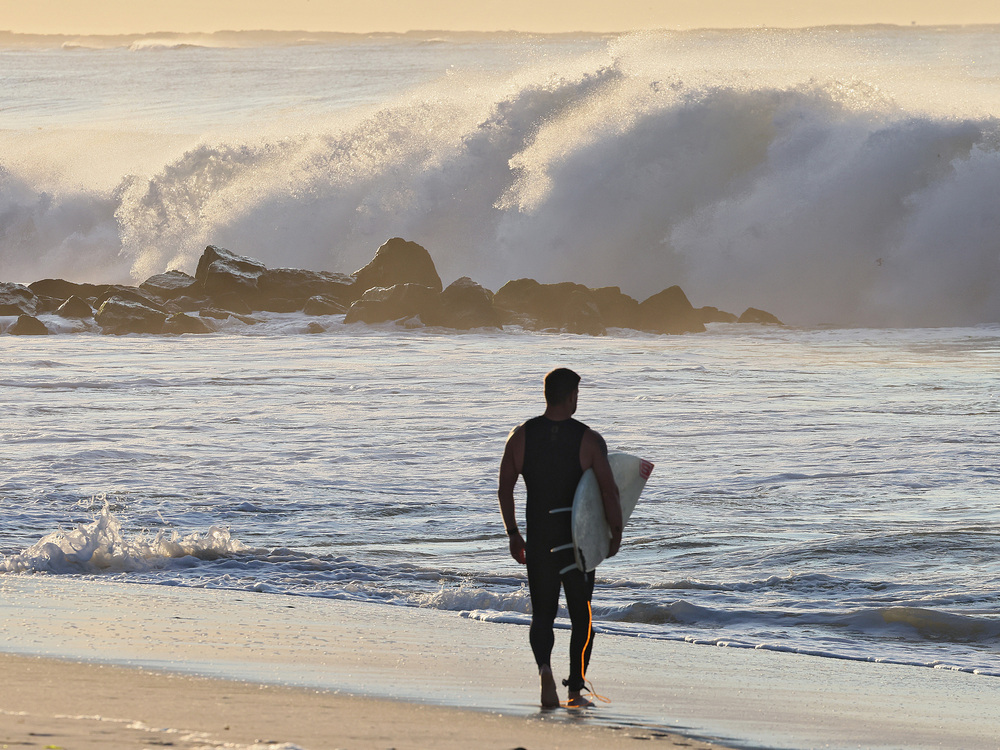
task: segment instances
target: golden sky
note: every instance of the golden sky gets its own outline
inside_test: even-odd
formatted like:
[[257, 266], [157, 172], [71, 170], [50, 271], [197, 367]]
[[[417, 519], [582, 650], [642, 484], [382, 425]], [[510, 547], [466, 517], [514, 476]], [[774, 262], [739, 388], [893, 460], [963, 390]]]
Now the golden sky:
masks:
[[1000, 23], [999, 0], [716, 0], [416, 0], [168, 0], [147, 3], [142, 0], [0, 0], [0, 29], [28, 33], [137, 33], [161, 31], [202, 31], [259, 29], [356, 32], [440, 29], [456, 30], [587, 31], [621, 31], [634, 29], [769, 26], [796, 27], [816, 25], [885, 23], [905, 25]]

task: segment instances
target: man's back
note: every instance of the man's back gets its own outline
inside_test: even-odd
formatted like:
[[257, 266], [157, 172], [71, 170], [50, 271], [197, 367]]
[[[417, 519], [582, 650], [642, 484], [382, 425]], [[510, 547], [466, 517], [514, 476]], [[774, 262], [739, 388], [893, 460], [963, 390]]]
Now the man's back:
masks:
[[522, 472], [526, 488], [526, 519], [527, 541], [529, 548], [550, 548], [571, 542], [570, 514], [563, 509], [571, 507], [575, 490], [583, 473], [580, 461], [580, 447], [588, 426], [574, 419], [555, 421], [541, 415], [525, 423], [525, 448]]

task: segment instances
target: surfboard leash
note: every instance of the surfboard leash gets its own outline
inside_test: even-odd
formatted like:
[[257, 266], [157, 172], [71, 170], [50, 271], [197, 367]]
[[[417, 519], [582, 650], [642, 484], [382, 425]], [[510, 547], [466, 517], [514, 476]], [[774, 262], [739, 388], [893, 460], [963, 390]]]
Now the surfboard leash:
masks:
[[[586, 665], [586, 653], [590, 643], [593, 631], [593, 619], [591, 602], [587, 601], [589, 622], [587, 639], [581, 657], [581, 676], [584, 681], [583, 689], [596, 700], [609, 705], [613, 700], [596, 692], [592, 682], [586, 679], [585, 673]], [[568, 700], [561, 704], [568, 708], [576, 708], [582, 706], [575, 706]]]

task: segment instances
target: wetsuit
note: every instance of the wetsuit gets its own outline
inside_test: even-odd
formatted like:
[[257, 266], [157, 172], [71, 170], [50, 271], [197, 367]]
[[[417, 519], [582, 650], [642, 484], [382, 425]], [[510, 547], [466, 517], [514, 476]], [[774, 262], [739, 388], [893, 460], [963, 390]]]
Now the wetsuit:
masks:
[[522, 473], [526, 488], [526, 563], [532, 609], [530, 642], [538, 667], [549, 665], [554, 641], [553, 626], [558, 610], [560, 587], [564, 590], [572, 627], [570, 649], [570, 678], [563, 683], [571, 690], [581, 690], [593, 643], [590, 604], [594, 583], [594, 572], [584, 573], [577, 568], [572, 547], [571, 508], [576, 487], [583, 473], [580, 463], [580, 446], [588, 427], [574, 418], [555, 422], [541, 415], [524, 423], [525, 449]]

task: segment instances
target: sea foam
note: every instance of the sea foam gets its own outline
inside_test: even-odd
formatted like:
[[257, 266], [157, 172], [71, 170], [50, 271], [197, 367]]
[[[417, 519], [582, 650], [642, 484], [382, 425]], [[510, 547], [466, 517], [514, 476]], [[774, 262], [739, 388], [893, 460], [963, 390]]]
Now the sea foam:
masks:
[[[132, 145], [139, 138], [124, 132], [99, 181], [105, 187], [90, 189], [33, 167], [29, 135], [18, 136], [0, 166], [1, 263], [9, 280], [30, 281], [54, 275], [84, 281], [137, 280], [173, 268], [192, 272], [204, 245], [216, 243], [274, 266], [350, 272], [363, 266], [386, 237], [402, 236], [427, 246], [446, 281], [467, 275], [493, 289], [517, 277], [617, 286], [639, 299], [679, 283], [696, 305], [710, 304], [739, 312], [753, 304], [799, 325], [961, 325], [994, 322], [1000, 317], [1000, 282], [995, 262], [1000, 176], [1000, 93], [989, 89], [973, 64], [957, 70], [913, 53], [906, 32], [886, 30], [881, 38], [813, 33], [643, 34], [569, 44], [538, 40], [535, 55], [496, 54], [491, 66], [450, 67], [445, 76], [424, 75], [353, 108], [303, 106], [320, 95], [303, 84], [281, 94], [301, 101], [250, 133], [243, 123], [248, 102], [221, 91], [206, 101], [135, 103], [148, 128], [194, 130], [181, 154], [178, 140], [153, 138], [141, 159]], [[212, 51], [222, 56], [253, 54], [261, 70], [305, 63], [317, 50], [312, 46]], [[391, 41], [385, 60], [456, 54], [451, 43], [439, 48]], [[170, 64], [196, 77], [203, 61], [191, 50], [169, 50]], [[285, 106], [270, 89], [245, 73], [257, 106]], [[78, 51], [64, 64], [97, 66], [96, 52]], [[958, 56], [970, 41], [956, 32], [941, 38]], [[150, 56], [135, 55], [141, 74], [156, 79]], [[186, 105], [210, 121], [184, 121]], [[325, 49], [332, 60], [350, 50], [334, 45]], [[887, 59], [880, 46], [900, 50], [900, 60]], [[66, 160], [81, 151], [66, 142]]]

